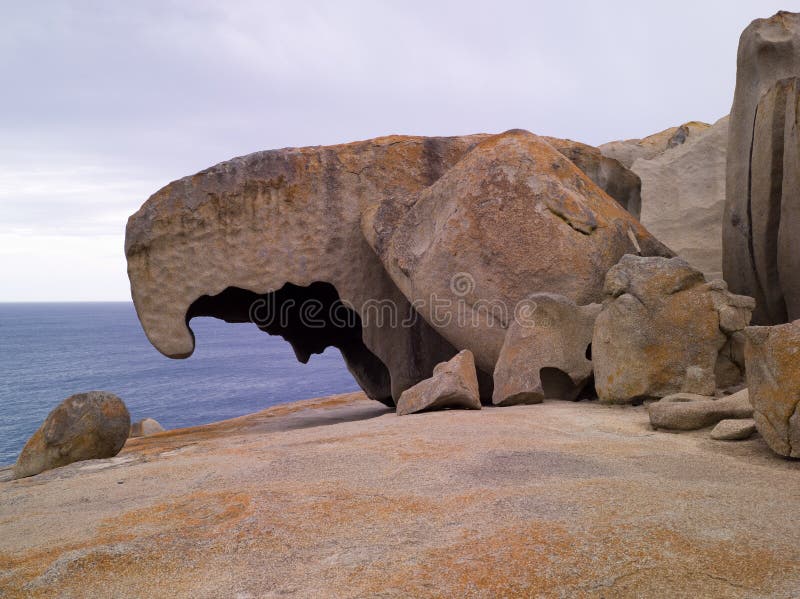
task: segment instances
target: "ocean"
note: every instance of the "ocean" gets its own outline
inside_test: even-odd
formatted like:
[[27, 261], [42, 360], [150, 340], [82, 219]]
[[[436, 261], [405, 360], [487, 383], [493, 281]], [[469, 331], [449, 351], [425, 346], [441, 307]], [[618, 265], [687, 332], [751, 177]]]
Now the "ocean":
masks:
[[196, 352], [186, 360], [172, 360], [158, 353], [146, 339], [131, 303], [0, 303], [0, 465], [13, 464], [27, 439], [39, 427], [50, 411], [69, 395], [90, 390], [105, 390], [116, 394], [124, 400], [134, 421], [147, 417], [155, 418], [166, 428], [193, 426], [247, 414], [281, 403], [359, 389], [337, 349], [330, 348], [304, 365], [297, 361], [289, 344], [279, 337], [268, 336], [251, 324], [231, 324], [211, 318], [195, 318], [190, 322], [196, 338]]

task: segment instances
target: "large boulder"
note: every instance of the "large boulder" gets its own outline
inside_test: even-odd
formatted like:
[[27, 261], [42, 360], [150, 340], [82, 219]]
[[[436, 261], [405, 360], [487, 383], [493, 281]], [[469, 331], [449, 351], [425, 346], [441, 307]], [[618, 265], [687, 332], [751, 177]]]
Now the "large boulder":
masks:
[[752, 298], [734, 295], [728, 292], [723, 281], [706, 282], [702, 274], [680, 258], [642, 257], [627, 255], [607, 273], [604, 290], [607, 297], [595, 324], [592, 346], [596, 390], [601, 401], [612, 403], [631, 403], [681, 392], [712, 396], [717, 388], [717, 366], [721, 353], [726, 360], [733, 353], [723, 352], [732, 336], [748, 324], [753, 305]]
[[800, 226], [800, 196], [797, 121], [798, 85], [794, 78], [800, 77], [800, 13], [779, 12], [768, 19], [756, 19], [742, 33], [738, 48], [736, 86], [730, 119], [727, 161], [725, 217], [723, 223], [723, 275], [733, 291], [753, 296], [757, 303], [753, 318], [755, 324], [776, 324], [800, 318], [800, 274], [797, 262]]
[[603, 144], [598, 147], [602, 154], [617, 161], [631, 170], [637, 159], [651, 159], [668, 150], [677, 147], [708, 129], [710, 125], [706, 123], [694, 121], [664, 130], [641, 139], [633, 139], [613, 141]]
[[598, 148], [571, 140], [546, 137], [541, 137], [572, 162], [598, 186], [635, 217], [639, 219], [641, 208], [641, 181], [635, 173], [615, 159], [604, 155]]
[[785, 324], [769, 327], [748, 327], [745, 331], [746, 339], [745, 355], [747, 370], [747, 380], [757, 428], [764, 439], [775, 452], [783, 456], [800, 457], [800, 320]]
[[365, 211], [362, 225], [365, 236], [397, 286], [430, 324], [457, 348], [472, 350], [478, 367], [489, 373], [495, 368], [513, 314], [531, 292], [546, 291], [562, 295], [581, 306], [601, 299], [605, 272], [627, 253], [672, 256], [672, 252], [646, 231], [639, 222], [592, 182], [584, 173], [541, 138], [526, 131], [515, 130], [483, 140], [433, 184], [411, 197], [388, 196], [378, 207]]
[[649, 158], [642, 156], [636, 159], [631, 169], [641, 180], [642, 203], [640, 220], [649, 231], [693, 266], [702, 271], [708, 280], [722, 278], [722, 225], [725, 202], [725, 177], [728, 128], [728, 117], [724, 117], [708, 128], [695, 130], [683, 143], [675, 145]]
[[469, 350], [463, 350], [447, 362], [443, 362], [435, 367], [432, 377], [423, 381], [404, 391], [397, 403], [397, 415], [405, 415], [423, 411], [450, 408], [471, 409], [481, 409], [478, 383], [473, 355]]
[[594, 322], [602, 307], [599, 303], [580, 307], [567, 298], [554, 294], [540, 293], [529, 296], [530, 312], [525, 314], [520, 311], [509, 327], [494, 372], [493, 404], [498, 405], [541, 403], [545, 398], [572, 400], [576, 398], [592, 376], [591, 345]]
[[66, 399], [49, 414], [42, 425], [26, 443], [14, 467], [14, 478], [29, 477], [47, 470], [83, 460], [109, 458], [119, 453], [128, 437], [130, 428], [130, 415], [123, 401], [113, 394], [100, 391], [93, 391], [74, 395]]
[[711, 426], [728, 419], [747, 419], [752, 417], [753, 409], [749, 401], [748, 389], [744, 389], [732, 395], [720, 399], [688, 393], [680, 393], [667, 396], [658, 401], [650, 403], [647, 407], [651, 424], [654, 428], [670, 430], [695, 430]]

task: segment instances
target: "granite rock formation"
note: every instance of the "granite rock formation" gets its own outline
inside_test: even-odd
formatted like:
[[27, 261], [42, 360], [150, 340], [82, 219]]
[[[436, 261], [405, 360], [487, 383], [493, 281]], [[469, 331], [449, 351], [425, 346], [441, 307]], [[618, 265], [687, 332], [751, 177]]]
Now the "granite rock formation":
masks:
[[[717, 364], [729, 338], [748, 324], [753, 305], [752, 298], [734, 295], [728, 292], [723, 281], [706, 282], [701, 273], [679, 258], [625, 256], [607, 273], [604, 290], [607, 297], [595, 324], [592, 346], [596, 388], [601, 401], [612, 403], [629, 403], [681, 392], [712, 396], [717, 388]], [[723, 352], [723, 358], [728, 360], [732, 352]]]
[[680, 393], [667, 396], [647, 406], [651, 424], [654, 428], [672, 430], [695, 430], [711, 426], [728, 419], [748, 419], [752, 417], [753, 409], [750, 403], [748, 390], [745, 389], [737, 393], [720, 399], [687, 393]]
[[637, 159], [651, 159], [668, 150], [679, 146], [687, 141], [706, 131], [710, 127], [707, 123], [692, 121], [670, 128], [641, 139], [622, 140], [609, 142], [598, 146], [603, 155], [616, 160], [624, 166], [631, 169]]
[[432, 377], [423, 381], [404, 391], [398, 400], [396, 414], [403, 415], [429, 410], [453, 408], [468, 409], [481, 409], [481, 405], [474, 358], [470, 350], [463, 350], [450, 360], [437, 365], [434, 369]]
[[750, 438], [756, 431], [755, 421], [751, 418], [745, 419], [728, 419], [720, 421], [712, 430], [710, 434], [711, 438], [715, 440], [732, 441], [738, 441]]
[[754, 297], [756, 301], [753, 323], [763, 325], [776, 324], [800, 318], [800, 278], [797, 233], [800, 228], [800, 193], [797, 124], [798, 87], [796, 77], [800, 77], [800, 14], [779, 12], [771, 18], [754, 20], [742, 33], [738, 48], [736, 86], [730, 119], [727, 161], [726, 206], [723, 227], [723, 275], [733, 291]]
[[[598, 187], [586, 175], [541, 138], [526, 131], [515, 130], [483, 140], [433, 184], [411, 198], [387, 197], [379, 206], [365, 212], [361, 226], [370, 245], [378, 255], [392, 279], [428, 322], [458, 349], [471, 349], [479, 368], [489, 373], [495, 368], [510, 320], [529, 294], [542, 290], [562, 295], [581, 306], [601, 299], [605, 272], [626, 253], [673, 256], [672, 252], [648, 233], [642, 225]], [[437, 313], [437, 306], [446, 305], [448, 310]]]
[[110, 393], [99, 391], [92, 391], [71, 396], [58, 405], [47, 417], [42, 425], [26, 443], [14, 467], [14, 478], [23, 478], [78, 461], [113, 457], [122, 449], [130, 432], [130, 418], [127, 408], [121, 399]]
[[800, 457], [800, 358], [800, 320], [785, 324], [769, 327], [749, 327], [744, 331], [747, 341], [745, 351], [748, 384], [756, 425], [761, 435], [775, 452], [783, 456]]
[[526, 301], [530, 303], [530, 313], [526, 315], [519, 314], [509, 327], [494, 372], [494, 385], [493, 404], [498, 405], [541, 403], [545, 398], [575, 400], [592, 377], [591, 344], [594, 324], [602, 306], [598, 304], [579, 306], [565, 297], [553, 294], [540, 293], [529, 296]]
[[132, 424], [130, 429], [129, 438], [135, 438], [150, 435], [166, 431], [159, 422], [152, 418], [145, 418]]

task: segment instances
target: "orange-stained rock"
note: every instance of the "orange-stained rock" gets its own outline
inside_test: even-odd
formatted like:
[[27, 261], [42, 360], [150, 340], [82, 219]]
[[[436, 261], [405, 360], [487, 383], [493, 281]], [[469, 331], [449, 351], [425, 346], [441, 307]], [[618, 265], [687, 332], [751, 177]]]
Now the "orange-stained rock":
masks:
[[[640, 257], [628, 255], [606, 275], [605, 290], [607, 298], [595, 324], [592, 346], [596, 390], [601, 401], [612, 403], [628, 403], [682, 392], [713, 396], [717, 386], [717, 365], [720, 360], [729, 360], [732, 354], [727, 343], [730, 337], [747, 325], [754, 305], [751, 298], [730, 294], [722, 281], [706, 282], [702, 274], [680, 258]], [[724, 387], [733, 383], [726, 377]]]
[[113, 457], [122, 449], [130, 431], [130, 418], [127, 408], [121, 399], [110, 393], [99, 391], [92, 391], [71, 396], [50, 412], [43, 424], [26, 443], [14, 467], [14, 478], [23, 478], [78, 461]]
[[800, 320], [772, 327], [748, 327], [745, 331], [746, 339], [745, 356], [747, 371], [747, 380], [757, 428], [772, 450], [781, 455], [800, 458]]
[[515, 130], [484, 139], [429, 187], [410, 197], [391, 195], [378, 207], [365, 212], [362, 224], [365, 235], [395, 283], [428, 322], [458, 349], [471, 349], [479, 368], [489, 373], [493, 370], [514, 312], [528, 294], [545, 291], [560, 294], [581, 305], [601, 299], [605, 272], [627, 253], [672, 256], [672, 252], [651, 236], [643, 226], [546, 141], [526, 131]]
[[571, 400], [576, 399], [592, 375], [591, 348], [594, 322], [601, 309], [601, 304], [578, 306], [566, 298], [555, 294], [540, 293], [533, 294], [526, 299], [530, 308], [525, 315], [520, 310], [508, 329], [494, 373], [493, 404], [503, 405], [541, 403], [545, 398]]
[[599, 148], [571, 140], [555, 138], [545, 136], [541, 138], [549, 143], [587, 175], [590, 179], [636, 218], [640, 218], [641, 208], [641, 182], [638, 175], [615, 159], [604, 155]]
[[397, 415], [404, 415], [429, 410], [450, 408], [473, 409], [481, 409], [477, 376], [473, 355], [469, 350], [462, 350], [449, 361], [438, 364], [434, 369], [432, 377], [421, 382], [403, 392], [397, 404]]

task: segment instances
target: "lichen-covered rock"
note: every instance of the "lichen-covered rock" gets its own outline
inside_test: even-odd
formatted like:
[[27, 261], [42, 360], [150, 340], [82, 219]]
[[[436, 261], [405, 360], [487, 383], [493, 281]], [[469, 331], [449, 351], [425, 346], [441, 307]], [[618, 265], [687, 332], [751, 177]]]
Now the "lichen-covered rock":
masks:
[[365, 212], [362, 224], [365, 235], [392, 279], [428, 322], [458, 349], [471, 349], [479, 368], [490, 373], [495, 367], [507, 330], [516, 309], [530, 293], [545, 291], [560, 294], [582, 306], [601, 299], [605, 272], [625, 254], [672, 255], [671, 251], [649, 234], [641, 224], [597, 186], [586, 175], [544, 140], [526, 131], [515, 130], [483, 140], [433, 184], [412, 197], [400, 198], [390, 195], [378, 208]]
[[747, 380], [757, 428], [764, 439], [775, 452], [783, 456], [800, 457], [800, 320], [785, 324], [769, 327], [748, 327], [745, 331], [746, 339], [745, 355], [747, 370]]
[[604, 155], [598, 148], [574, 141], [543, 136], [543, 138], [587, 175], [590, 179], [636, 218], [640, 218], [641, 206], [641, 181], [635, 173], [615, 159]]
[[447, 362], [443, 362], [435, 367], [432, 377], [423, 381], [404, 391], [397, 402], [397, 415], [404, 415], [429, 410], [450, 408], [473, 409], [481, 409], [474, 357], [469, 350], [463, 350]]
[[657, 429], [680, 430], [696, 430], [714, 425], [723, 420], [752, 418], [753, 410], [748, 398], [748, 390], [745, 389], [732, 395], [718, 399], [711, 397], [687, 393], [680, 393], [667, 396], [658, 401], [650, 403], [647, 407], [651, 425]]
[[546, 398], [574, 400], [592, 376], [590, 352], [594, 322], [601, 308], [598, 303], [580, 307], [567, 298], [554, 294], [540, 293], [529, 296], [530, 310], [528, 314], [518, 314], [509, 327], [494, 372], [494, 384], [493, 403], [497, 405], [527, 404], [540, 403]]
[[681, 145], [706, 131], [711, 126], [705, 122], [691, 121], [675, 127], [670, 128], [641, 139], [633, 139], [614, 141], [603, 144], [597, 148], [606, 156], [615, 159], [627, 168], [632, 169], [635, 162], [639, 158], [647, 160], [651, 159], [666, 151]]
[[159, 422], [152, 418], [146, 418], [132, 424], [130, 429], [129, 438], [133, 438], [151, 435], [166, 431]]
[[47, 417], [42, 425], [26, 443], [14, 467], [14, 478], [21, 478], [35, 475], [47, 470], [83, 460], [109, 458], [119, 453], [128, 437], [130, 428], [130, 418], [127, 408], [121, 399], [110, 393], [99, 391], [92, 391], [71, 396], [58, 405]]
[[720, 421], [712, 430], [710, 434], [711, 438], [715, 440], [733, 441], [749, 439], [756, 430], [755, 420], [748, 418], [746, 419], [728, 419]]
[[[752, 298], [730, 294], [722, 281], [706, 282], [702, 274], [680, 258], [640, 257], [629, 255], [608, 271], [604, 288], [607, 298], [595, 324], [592, 346], [596, 390], [601, 401], [612, 403], [629, 403], [681, 392], [712, 396], [717, 386], [716, 373], [720, 354], [731, 336], [748, 324], [753, 305]], [[723, 357], [732, 357], [734, 352], [728, 351]]]
[[722, 278], [722, 225], [725, 202], [725, 181], [728, 117], [724, 117], [708, 128], [695, 131], [684, 143], [673, 146], [650, 158], [639, 157], [630, 168], [641, 180], [642, 206], [640, 220], [650, 232], [693, 266], [702, 271], [708, 280]]
[[723, 223], [723, 270], [725, 279], [733, 291], [754, 297], [757, 304], [752, 322], [762, 325], [777, 324], [800, 317], [800, 274], [797, 267], [798, 235], [800, 227], [800, 186], [797, 173], [799, 167], [797, 125], [798, 84], [790, 78], [800, 77], [800, 14], [781, 11], [769, 18], [754, 20], [742, 33], [738, 48], [736, 86], [730, 120], [727, 160], [725, 217]]

